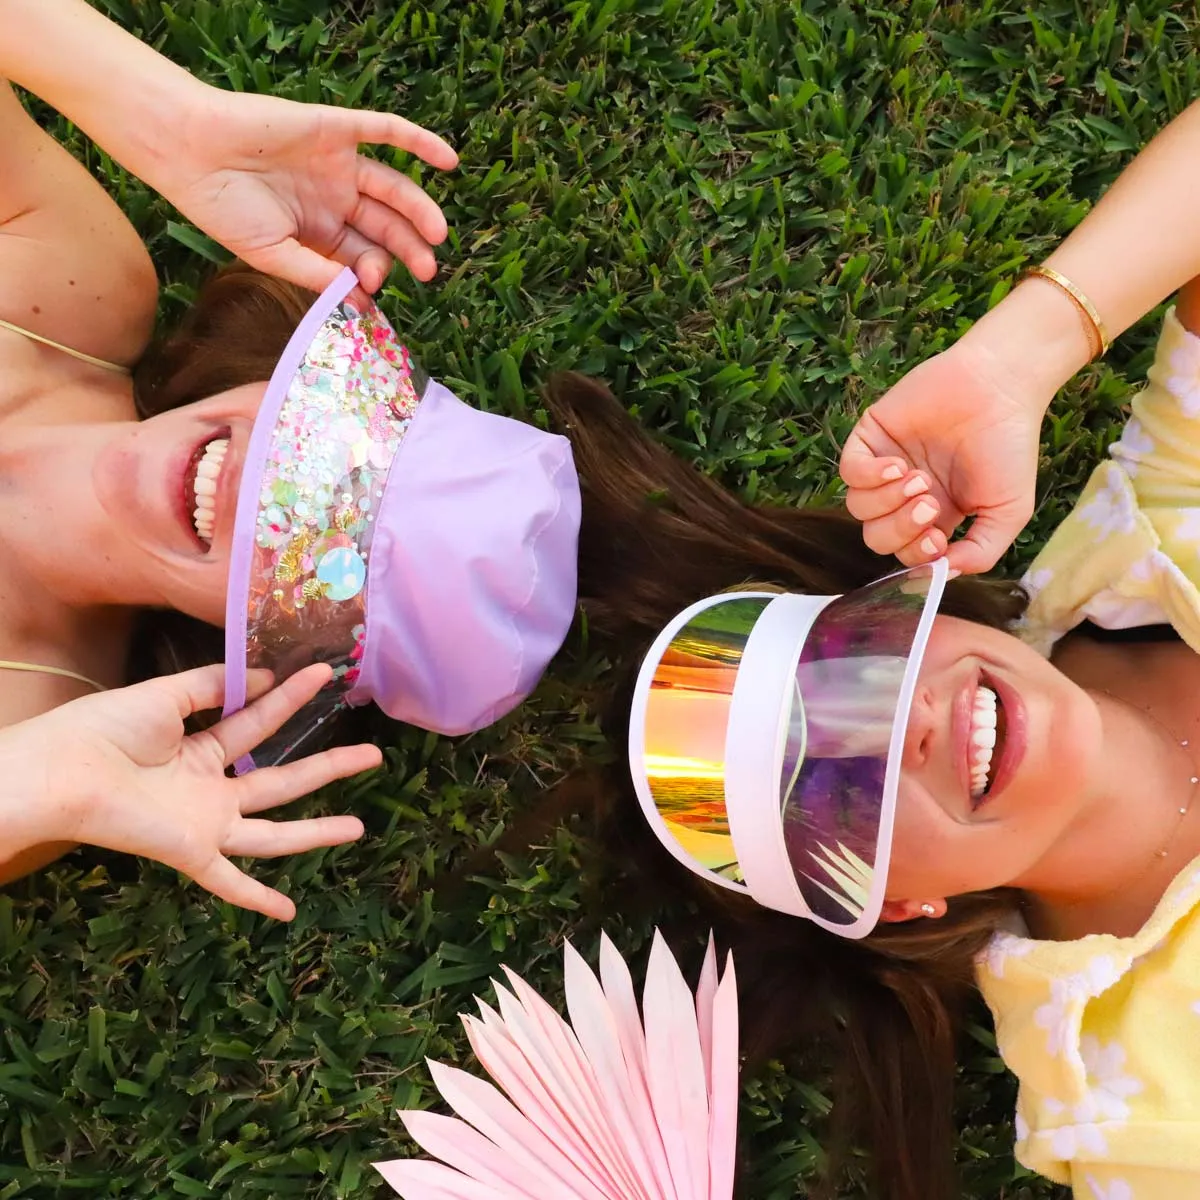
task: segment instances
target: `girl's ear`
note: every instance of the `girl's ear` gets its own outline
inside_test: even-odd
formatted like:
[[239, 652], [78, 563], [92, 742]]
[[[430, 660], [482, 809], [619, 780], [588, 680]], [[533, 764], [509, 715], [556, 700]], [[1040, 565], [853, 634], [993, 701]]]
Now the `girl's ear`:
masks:
[[885, 900], [880, 915], [880, 921], [888, 923], [897, 923], [922, 918], [936, 919], [944, 916], [948, 906], [944, 898], [922, 901], [906, 900]]

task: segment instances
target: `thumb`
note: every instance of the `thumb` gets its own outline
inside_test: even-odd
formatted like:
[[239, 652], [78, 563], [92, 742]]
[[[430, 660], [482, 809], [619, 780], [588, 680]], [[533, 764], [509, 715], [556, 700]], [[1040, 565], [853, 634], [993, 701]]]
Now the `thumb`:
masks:
[[320, 293], [336, 278], [343, 268], [341, 264], [303, 245], [293, 236], [272, 245], [243, 253], [239, 256], [250, 266], [266, 274], [272, 275], [303, 288]]
[[859, 432], [861, 422], [851, 433], [843, 448], [839, 464], [839, 473], [844, 483], [851, 488], [871, 489], [901, 478], [909, 468], [909, 464], [902, 457], [877, 455]]
[[981, 512], [976, 515], [967, 533], [948, 547], [946, 554], [950, 567], [964, 574], [976, 574], [991, 570], [1010, 546], [1027, 520], [1016, 504]]

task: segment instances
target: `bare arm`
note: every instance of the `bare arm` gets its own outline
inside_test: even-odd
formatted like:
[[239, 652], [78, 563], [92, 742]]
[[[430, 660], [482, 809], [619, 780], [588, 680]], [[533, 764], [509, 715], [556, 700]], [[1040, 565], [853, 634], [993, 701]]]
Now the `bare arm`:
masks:
[[402, 172], [357, 152], [362, 143], [380, 143], [402, 149], [443, 170], [456, 165], [457, 155], [442, 139], [395, 114], [298, 103], [271, 96], [227, 92], [201, 82], [113, 24], [81, 0], [0, 0], [0, 74], [29, 89], [62, 112], [130, 171], [170, 200], [183, 214], [250, 265], [318, 291], [333, 280], [343, 264], [354, 266], [367, 290], [377, 290], [396, 256], [419, 278], [430, 279], [437, 268], [431, 247], [446, 237], [446, 223], [436, 203]]
[[[1200, 194], [1200, 102], [1194, 103], [1160, 133], [1121, 174], [1089, 215], [1045, 261], [1076, 284], [1094, 305], [1113, 339], [1200, 273], [1200, 223], [1195, 217], [1196, 199]], [[1080, 327], [1083, 319], [1071, 300], [1050, 283], [1036, 278], [1020, 285], [961, 339], [1004, 363], [1021, 378], [1029, 402], [1040, 418], [1056, 391], [1085, 363], [1091, 351]]]
[[[1087, 318], [1065, 291], [1046, 279], [1032, 278], [1022, 283], [947, 350], [912, 369], [863, 414], [843, 449], [841, 467], [850, 511], [863, 522], [866, 543], [879, 553], [893, 553], [910, 566], [946, 553], [952, 567], [969, 572], [989, 570], [1033, 513], [1040, 423], [1057, 390], [1094, 355], [1096, 341]], [[1200, 192], [1200, 101], [1190, 106], [1142, 151], [1083, 222], [1046, 261], [1089, 298], [1111, 339], [1163, 300], [1200, 274], [1200, 223], [1194, 218], [1195, 198]], [[1193, 332], [1200, 326], [1193, 284], [1179, 298], [1179, 316]], [[948, 538], [967, 516], [975, 519], [964, 536], [948, 546]], [[928, 491], [913, 500], [904, 489], [914, 486], [914, 474]]]

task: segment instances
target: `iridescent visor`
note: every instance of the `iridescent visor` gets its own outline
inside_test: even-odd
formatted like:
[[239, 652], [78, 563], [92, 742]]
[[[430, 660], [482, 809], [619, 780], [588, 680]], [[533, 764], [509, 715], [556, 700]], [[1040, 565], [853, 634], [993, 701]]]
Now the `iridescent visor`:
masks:
[[947, 564], [940, 562], [904, 571], [840, 597], [752, 593], [712, 596], [680, 614], [659, 636], [643, 664], [634, 694], [629, 735], [631, 769], [643, 811], [665, 848], [696, 873], [724, 887], [745, 891], [764, 906], [802, 916], [844, 936], [861, 937], [876, 923], [883, 901], [905, 732], [920, 665], [946, 578]]
[[803, 900], [813, 917], [836, 927], [877, 920], [889, 853], [904, 736], [925, 639], [941, 590], [939, 572], [920, 569], [891, 577], [832, 601], [818, 613], [804, 642], [794, 674], [794, 689], [783, 744], [778, 793], [786, 852]]
[[773, 596], [755, 595], [721, 597], [690, 617], [686, 613], [676, 633], [669, 634], [644, 697], [644, 716], [632, 731], [642, 740], [643, 804], [649, 818], [669, 837], [668, 848], [687, 863], [696, 862], [724, 882], [742, 881], [729, 827], [725, 797], [725, 747], [732, 693], [748, 637]]

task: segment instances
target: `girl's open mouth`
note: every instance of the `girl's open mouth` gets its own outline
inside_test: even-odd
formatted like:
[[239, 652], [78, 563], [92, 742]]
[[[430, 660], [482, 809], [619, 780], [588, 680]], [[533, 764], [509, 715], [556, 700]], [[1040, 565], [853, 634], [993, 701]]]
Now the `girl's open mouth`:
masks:
[[230, 440], [230, 431], [225, 429], [212, 436], [195, 449], [185, 472], [183, 484], [184, 490], [183, 502], [197, 540], [205, 551], [211, 548], [216, 522], [216, 501], [219, 479]]
[[971, 711], [967, 748], [971, 801], [976, 808], [986, 799], [995, 781], [996, 767], [1003, 756], [1007, 726], [1005, 707], [998, 693], [981, 678], [976, 688]]

